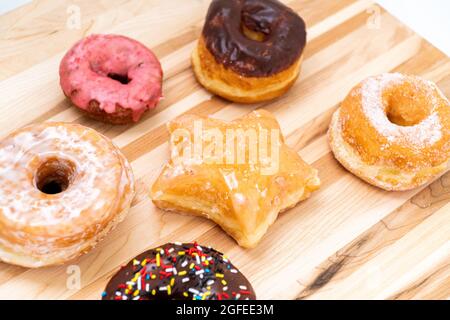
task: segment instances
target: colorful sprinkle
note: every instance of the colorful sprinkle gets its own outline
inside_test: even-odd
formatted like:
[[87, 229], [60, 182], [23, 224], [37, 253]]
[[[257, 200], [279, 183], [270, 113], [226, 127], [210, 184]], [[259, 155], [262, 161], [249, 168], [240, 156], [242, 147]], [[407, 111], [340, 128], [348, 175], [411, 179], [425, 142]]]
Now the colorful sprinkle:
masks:
[[[202, 247], [195, 243], [177, 245], [169, 244], [152, 250], [146, 253], [146, 258], [135, 258], [125, 267], [127, 271], [127, 281], [118, 285], [111, 298], [118, 300], [134, 300], [147, 299], [151, 296], [156, 296], [158, 292], [167, 292], [167, 296], [177, 299], [181, 296], [195, 300], [215, 299], [219, 300], [230, 299], [252, 299], [253, 291], [248, 286], [248, 282], [243, 284], [228, 281], [231, 273], [239, 273], [228, 260], [219, 253], [208, 247]], [[108, 299], [108, 292], [102, 292], [102, 298]]]

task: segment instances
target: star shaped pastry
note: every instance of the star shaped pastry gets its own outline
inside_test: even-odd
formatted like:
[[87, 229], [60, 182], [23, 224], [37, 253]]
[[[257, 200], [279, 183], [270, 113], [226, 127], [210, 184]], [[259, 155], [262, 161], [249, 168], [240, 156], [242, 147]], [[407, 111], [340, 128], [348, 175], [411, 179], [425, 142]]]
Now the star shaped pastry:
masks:
[[210, 219], [219, 225], [243, 247], [253, 247], [257, 244], [280, 213], [310, 196], [311, 192], [319, 188], [318, 171], [303, 161], [297, 153], [285, 144], [278, 122], [272, 114], [263, 110], [258, 110], [232, 122], [226, 122], [215, 119], [191, 115], [184, 115], [169, 123], [171, 157], [152, 187], [151, 196], [155, 205], [162, 209], [202, 216]]

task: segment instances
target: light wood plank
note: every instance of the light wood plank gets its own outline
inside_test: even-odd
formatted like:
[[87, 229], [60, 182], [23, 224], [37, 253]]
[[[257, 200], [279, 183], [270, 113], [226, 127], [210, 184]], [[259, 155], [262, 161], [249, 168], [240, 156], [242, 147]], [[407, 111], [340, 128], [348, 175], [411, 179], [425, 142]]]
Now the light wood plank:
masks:
[[[228, 102], [210, 94], [195, 81], [190, 66], [190, 54], [200, 33], [209, 0], [91, 1], [61, 1], [39, 0], [0, 17], [0, 137], [25, 124], [43, 121], [69, 121], [90, 126], [110, 137], [120, 147], [131, 162], [137, 181], [137, 194], [126, 220], [91, 252], [65, 265], [34, 270], [0, 263], [0, 298], [97, 299], [111, 275], [124, 263], [142, 251], [168, 241], [198, 241], [227, 253], [251, 281], [260, 299], [374, 298], [379, 299], [449, 299], [450, 175], [445, 175], [427, 187], [406, 192], [390, 193], [371, 187], [345, 171], [333, 158], [325, 135], [331, 115], [353, 85], [369, 75], [390, 71], [417, 74], [436, 82], [446, 95], [450, 95], [450, 59], [380, 8], [365, 0], [327, 1], [282, 0], [304, 17], [308, 27], [308, 42], [300, 78], [286, 95], [272, 102], [245, 106]], [[319, 169], [323, 187], [313, 197], [280, 216], [256, 249], [244, 250], [214, 224], [206, 219], [162, 212], [154, 207], [148, 196], [149, 189], [168, 157], [166, 122], [184, 113], [208, 115], [225, 120], [235, 119], [257, 108], [263, 108], [275, 114], [290, 145], [308, 162]], [[119, 33], [135, 38], [152, 48], [161, 60], [164, 71], [164, 100], [135, 125], [113, 126], [96, 122], [85, 117], [64, 98], [58, 83], [58, 65], [63, 54], [74, 42], [88, 33]], [[80, 29], [67, 28], [67, 8], [72, 4], [79, 6], [82, 18]], [[81, 269], [81, 289], [67, 288], [67, 268], [72, 264]], [[370, 25], [373, 12], [379, 12], [379, 29]]]

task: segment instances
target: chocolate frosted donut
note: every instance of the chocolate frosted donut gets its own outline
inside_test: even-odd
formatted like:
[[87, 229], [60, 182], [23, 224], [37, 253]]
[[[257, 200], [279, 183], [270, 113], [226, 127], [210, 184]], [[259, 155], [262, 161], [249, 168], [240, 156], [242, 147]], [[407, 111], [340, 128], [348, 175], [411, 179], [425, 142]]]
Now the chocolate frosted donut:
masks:
[[139, 255], [122, 268], [110, 281], [102, 295], [103, 300], [220, 300], [252, 300], [256, 299], [253, 288], [244, 275], [239, 272], [223, 254], [209, 247], [202, 247], [195, 243], [169, 243], [160, 247], [149, 250]]
[[[305, 24], [301, 17], [280, 2], [273, 0], [214, 0], [209, 8], [203, 31], [206, 46], [218, 62], [239, 74], [249, 77], [266, 77], [277, 73], [291, 66], [301, 55], [306, 43], [306, 35]], [[243, 28], [260, 34], [264, 41], [255, 41], [245, 35]]]
[[301, 17], [288, 7], [275, 0], [213, 0], [209, 8], [202, 33], [197, 46], [192, 55], [192, 62], [195, 74], [199, 82], [207, 89], [216, 94], [232, 101], [248, 103], [270, 100], [283, 94], [291, 87], [299, 75], [303, 52], [306, 42], [306, 35], [305, 24]]

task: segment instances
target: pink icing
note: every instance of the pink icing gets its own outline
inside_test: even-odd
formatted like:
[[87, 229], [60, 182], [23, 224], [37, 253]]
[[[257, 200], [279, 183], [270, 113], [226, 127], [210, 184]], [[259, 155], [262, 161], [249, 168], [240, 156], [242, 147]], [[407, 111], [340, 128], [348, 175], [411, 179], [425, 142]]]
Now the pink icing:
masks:
[[[140, 43], [124, 36], [114, 35], [91, 35], [79, 41], [66, 53], [61, 62], [59, 71], [61, 87], [66, 96], [70, 97], [73, 103], [81, 109], [87, 109], [89, 104], [93, 100], [98, 102], [101, 109], [108, 113], [115, 112], [118, 105], [132, 110], [133, 120], [138, 121], [144, 112], [155, 107], [161, 98], [162, 94], [162, 71], [160, 63], [153, 52]], [[127, 76], [130, 81], [126, 85], [107, 76], [111, 74], [117, 74], [123, 76]]]

